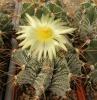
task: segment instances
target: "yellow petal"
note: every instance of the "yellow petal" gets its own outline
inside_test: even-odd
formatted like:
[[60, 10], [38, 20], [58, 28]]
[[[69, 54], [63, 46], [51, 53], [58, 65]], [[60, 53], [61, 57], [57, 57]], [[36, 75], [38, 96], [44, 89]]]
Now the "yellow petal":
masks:
[[25, 49], [29, 47], [30, 45], [31, 47], [31, 42], [29, 41], [28, 40], [22, 48], [23, 49]]
[[67, 50], [67, 49], [65, 45], [64, 44], [60, 44], [60, 47], [64, 49], [66, 52]]
[[47, 52], [46, 48], [45, 50], [44, 48], [44, 53], [43, 54], [44, 58], [46, 58]]
[[35, 27], [36, 23], [35, 19], [27, 14], [26, 13], [26, 18], [28, 22], [31, 26]]
[[74, 28], [67, 28], [69, 29], [65, 29], [61, 31], [60, 30], [60, 34], [62, 34], [69, 33], [69, 34], [74, 32], [76, 29]]
[[43, 52], [43, 48], [41, 48], [38, 55], [38, 59], [39, 61], [42, 57]]
[[53, 50], [48, 49], [48, 55], [50, 60], [52, 61], [53, 56], [52, 51]]
[[53, 56], [56, 57], [56, 51], [54, 46], [53, 45], [51, 49], [52, 49]]
[[28, 35], [24, 34], [22, 35], [20, 35], [16, 38], [19, 39], [26, 39], [24, 38]]
[[28, 40], [26, 40], [22, 41], [19, 45], [19, 46], [23, 46], [27, 41]]

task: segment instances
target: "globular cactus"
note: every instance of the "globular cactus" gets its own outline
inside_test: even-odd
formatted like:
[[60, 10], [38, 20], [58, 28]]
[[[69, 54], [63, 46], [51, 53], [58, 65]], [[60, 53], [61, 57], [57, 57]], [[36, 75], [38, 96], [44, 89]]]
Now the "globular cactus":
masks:
[[58, 18], [62, 19], [62, 22], [63, 20], [66, 25], [69, 24], [67, 13], [65, 7], [65, 5], [63, 8], [62, 4], [63, 6], [64, 4], [63, 0], [62, 1], [56, 0], [55, 1], [55, 2], [51, 0], [46, 0], [48, 1], [44, 0], [43, 1], [39, 0], [34, 0], [33, 2], [29, 3], [23, 3], [23, 5], [21, 17], [22, 17], [20, 22], [22, 23], [20, 24], [24, 24], [25, 23], [24, 19], [25, 13], [27, 13], [32, 16], [34, 16], [32, 15], [39, 17], [37, 18], [41, 18], [42, 15], [48, 15], [58, 19]]
[[76, 11], [74, 18], [75, 22], [74, 20], [75, 25], [78, 25], [75, 27], [79, 27], [78, 28], [79, 31], [78, 31], [82, 39], [83, 38], [84, 39], [88, 36], [92, 38], [93, 38], [96, 33], [97, 29], [96, 27], [97, 15], [97, 11], [96, 4], [90, 0], [86, 2], [83, 2]]

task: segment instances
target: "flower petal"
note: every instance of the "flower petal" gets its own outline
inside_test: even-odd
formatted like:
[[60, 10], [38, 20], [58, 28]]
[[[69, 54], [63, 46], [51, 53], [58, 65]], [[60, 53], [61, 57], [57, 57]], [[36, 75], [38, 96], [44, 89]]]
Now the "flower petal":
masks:
[[76, 30], [75, 28], [69, 28], [67, 29], [62, 30], [58, 33], [63, 34], [69, 33], [70, 34]]

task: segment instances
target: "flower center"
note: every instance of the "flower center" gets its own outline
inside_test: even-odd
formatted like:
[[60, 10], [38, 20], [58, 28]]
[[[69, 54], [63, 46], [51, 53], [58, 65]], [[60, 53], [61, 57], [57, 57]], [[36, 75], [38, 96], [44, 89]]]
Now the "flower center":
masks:
[[52, 29], [48, 27], [41, 27], [36, 30], [38, 40], [43, 41], [45, 41], [52, 38], [53, 34], [54, 34]]

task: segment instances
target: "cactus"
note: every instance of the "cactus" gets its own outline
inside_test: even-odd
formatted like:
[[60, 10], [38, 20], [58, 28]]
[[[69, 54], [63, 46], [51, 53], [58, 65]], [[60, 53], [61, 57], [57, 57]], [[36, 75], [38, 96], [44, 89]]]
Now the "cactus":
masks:
[[[75, 36], [71, 35], [71, 34], [66, 37], [67, 39], [71, 39], [70, 40], [73, 44], [72, 46], [67, 44], [66, 45], [68, 49], [68, 52], [66, 53], [63, 51], [58, 50], [56, 58], [53, 58], [55, 59], [50, 61], [54, 63], [47, 62], [49, 61], [46, 59], [47, 68], [43, 66], [45, 60], [41, 59], [40, 62], [37, 62], [37, 59], [30, 55], [32, 54], [29, 51], [29, 47], [27, 47], [27, 51], [17, 50], [13, 55], [13, 57], [15, 61], [20, 67], [21, 71], [15, 76], [17, 76], [17, 80], [16, 81], [19, 86], [22, 89], [23, 84], [26, 87], [26, 92], [21, 93], [23, 98], [23, 93], [29, 98], [28, 100], [32, 99], [34, 100], [42, 98], [42, 99], [47, 98], [48, 94], [50, 96], [51, 94], [57, 96], [61, 96], [63, 99], [65, 95], [69, 96], [66, 93], [66, 91], [70, 88], [75, 91], [78, 99], [81, 97], [79, 96], [83, 96], [83, 99], [86, 99], [85, 95], [85, 89], [83, 88], [86, 84], [85, 83], [92, 81], [91, 79], [87, 80], [87, 76], [85, 75], [90, 75], [88, 76], [92, 77], [92, 74], [90, 74], [92, 70], [91, 66], [88, 66], [95, 63], [90, 63], [89, 61], [93, 62], [92, 61], [96, 62], [96, 58], [93, 57], [93, 54], [94, 52], [90, 54], [90, 51], [88, 54], [88, 50], [92, 49], [91, 45], [92, 41], [91, 40], [95, 37], [93, 33], [96, 33], [96, 27], [95, 29], [96, 23], [96, 5], [92, 2], [88, 2], [82, 3], [78, 10], [76, 12], [75, 16], [71, 18], [71, 17], [67, 15], [66, 8], [59, 0], [58, 0], [54, 2], [49, 1], [45, 2], [41, 1], [37, 1], [30, 3], [24, 3], [23, 6], [23, 12], [21, 15], [20, 25], [25, 25], [26, 23], [24, 16], [25, 16], [25, 13], [27, 13], [31, 16], [37, 16], [40, 21], [42, 15], [47, 15], [51, 17], [54, 17], [55, 20], [59, 18], [63, 21], [64, 24], [69, 26], [73, 26], [77, 29], [75, 33], [73, 33]], [[74, 46], [75, 41], [75, 37], [77, 33], [77, 31], [83, 44], [78, 45]], [[31, 95], [31, 91], [29, 90], [29, 94], [27, 90], [31, 87], [34, 89], [33, 93], [35, 94]], [[90, 44], [85, 41], [86, 37], [87, 39], [91, 39], [90, 41], [91, 43]], [[87, 57], [86, 58], [84, 58], [88, 61], [87, 63], [83, 61], [83, 56]], [[85, 76], [85, 80], [82, 87], [82, 80]], [[19, 37], [18, 38], [18, 39], [23, 38], [24, 40], [23, 35]], [[84, 49], [85, 44], [86, 45], [88, 45], [88, 47]], [[25, 69], [22, 70], [22, 66], [25, 66]], [[29, 84], [29, 86], [27, 88], [25, 84]], [[81, 87], [79, 88], [78, 89], [78, 84]], [[68, 75], [70, 75], [69, 78], [68, 80]], [[88, 90], [90, 87], [86, 89]], [[79, 40], [76, 41], [79, 42]], [[80, 51], [83, 50], [83, 52]], [[71, 85], [74, 84], [74, 86]], [[87, 56], [92, 56], [90, 57]], [[75, 89], [74, 87], [75, 85]]]
[[[71, 10], [68, 5], [63, 4], [70, 1], [58, 0], [33, 0], [27, 3], [28, 2], [17, 1], [12, 3], [8, 5], [4, 8], [4, 6], [0, 6], [5, 9], [1, 10], [0, 9], [0, 48], [5, 48], [5, 41], [6, 36], [15, 30], [16, 33], [14, 37], [18, 40], [19, 47], [12, 52], [12, 61], [17, 69], [12, 76], [14, 78], [13, 82], [15, 87], [14, 99], [17, 100], [60, 100], [58, 99], [67, 100], [88, 100], [95, 99], [95, 93], [97, 90], [97, 77], [96, 79], [97, 71], [97, 46], [96, 48], [97, 42], [97, 7], [95, 3], [91, 0], [87, 0], [79, 5], [79, 7], [76, 7], [76, 12], [74, 8], [73, 13], [67, 11]], [[46, 39], [50, 36], [52, 37], [51, 33], [55, 33], [62, 33], [55, 37], [54, 38], [52, 43], [45, 45], [46, 42], [43, 42], [43, 45], [40, 45], [41, 41], [37, 42], [31, 40], [36, 39], [36, 34], [39, 35], [41, 32], [42, 36], [38, 37], [38, 39], [42, 40], [44, 36]], [[0, 64], [0, 80], [3, 75], [7, 74], [3, 68]], [[50, 26], [41, 29], [41, 25], [43, 26], [44, 24]], [[37, 26], [39, 26], [39, 30], [32, 30]], [[0, 54], [0, 60], [2, 60], [2, 54]], [[43, 34], [47, 31], [48, 35]], [[1, 88], [4, 84], [0, 84]], [[16, 11], [13, 11], [14, 6]], [[53, 28], [53, 31], [48, 28]], [[16, 5], [12, 4], [16, 2]], [[45, 41], [49, 42], [49, 39]], [[11, 16], [14, 14], [13, 18]], [[13, 14], [11, 12], [15, 12]], [[31, 34], [35, 33], [35, 35]]]

